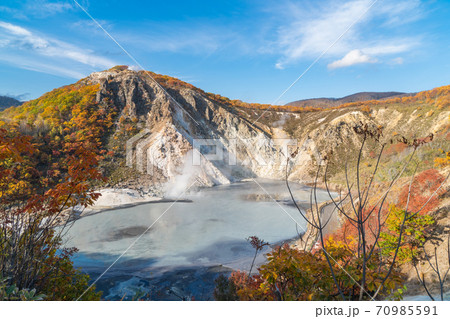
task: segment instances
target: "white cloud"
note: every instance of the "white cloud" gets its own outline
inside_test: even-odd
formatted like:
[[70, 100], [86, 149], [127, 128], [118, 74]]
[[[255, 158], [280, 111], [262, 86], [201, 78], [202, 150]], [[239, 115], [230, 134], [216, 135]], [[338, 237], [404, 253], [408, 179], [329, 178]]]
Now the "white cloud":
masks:
[[42, 36], [20, 26], [5, 22], [0, 21], [0, 30], [4, 30], [0, 33], [0, 49], [5, 48], [4, 52], [0, 51], [0, 59], [16, 65], [23, 68], [51, 74], [80, 78], [83, 73], [78, 70], [89, 67], [96, 70], [109, 68], [117, 64], [113, 61], [98, 55], [87, 49], [83, 49], [69, 43]]
[[142, 68], [137, 65], [129, 65], [128, 68], [129, 70], [136, 71], [142, 71]]
[[[235, 54], [244, 51], [243, 44], [248, 44], [248, 39], [243, 39], [244, 35], [233, 29], [238, 27], [207, 21], [197, 21], [193, 20], [185, 21], [171, 21], [167, 23], [161, 22], [145, 22], [137, 23], [131, 28], [117, 27], [113, 22], [106, 20], [97, 20], [102, 27], [112, 33], [119, 43], [126, 47], [135, 48], [149, 52], [167, 52], [172, 53], [195, 54], [204, 56], [211, 54], [228, 47], [232, 47]], [[90, 37], [94, 35], [104, 37], [104, 33], [92, 20], [80, 20], [71, 24], [71, 28], [78, 32], [89, 33]]]
[[361, 50], [353, 50], [348, 53], [341, 59], [333, 62], [328, 65], [329, 70], [330, 69], [334, 69], [346, 67], [358, 64], [375, 63], [377, 62], [377, 59], [373, 58], [368, 55], [364, 54]]
[[[328, 3], [331, 6], [327, 9], [323, 7], [318, 7], [311, 9], [298, 8], [296, 14], [297, 18], [289, 24], [280, 28], [279, 33], [278, 45], [283, 49], [286, 63], [287, 62], [305, 57], [313, 57], [327, 49], [348, 27], [354, 21], [356, 16], [360, 15], [367, 7], [368, 1], [361, 1], [359, 0], [339, 6]], [[355, 29], [348, 30], [347, 36], [330, 49], [329, 53], [341, 53], [346, 50], [348, 39], [354, 37]]]
[[395, 58], [392, 60], [392, 64], [400, 65], [404, 63], [404, 59], [400, 57], [396, 57], [398, 58]]
[[412, 48], [419, 45], [418, 39], [410, 38], [405, 38], [401, 39], [395, 39], [383, 42], [384, 43], [376, 44], [376, 43], [371, 46], [361, 49], [368, 54], [373, 55], [383, 55], [396, 54], [406, 52]]
[[38, 12], [42, 15], [47, 15], [45, 16], [61, 13], [73, 9], [73, 5], [71, 3], [65, 2], [52, 2], [40, 0], [38, 1], [33, 1], [29, 6], [35, 13]]
[[275, 64], [275, 67], [280, 70], [283, 70], [284, 68], [284, 67], [282, 63], [279, 62]]
[[76, 79], [84, 78], [87, 74], [78, 68], [74, 67], [69, 67], [62, 65], [56, 65], [50, 62], [43, 62], [39, 60], [31, 59], [22, 56], [3, 54], [0, 53], [0, 60], [15, 64], [18, 67], [27, 70], [54, 75], [57, 76], [61, 76]]
[[410, 0], [406, 1], [383, 1], [382, 5], [377, 6], [377, 14], [381, 15], [386, 18], [382, 26], [388, 26], [395, 27], [416, 21], [422, 18], [424, 14], [425, 10], [422, 5], [421, 0]]
[[216, 25], [192, 22], [188, 24], [182, 23], [161, 24], [147, 23], [145, 26], [145, 31], [133, 32], [128, 31], [126, 32], [118, 30], [117, 35], [119, 42], [132, 45], [137, 46], [151, 52], [163, 52], [199, 54], [203, 55], [212, 53], [227, 46], [231, 45], [237, 41], [239, 34], [225, 27]]
[[70, 3], [72, 1], [58, 1], [36, 0], [27, 0], [29, 1], [24, 1], [18, 4], [18, 6], [13, 8], [5, 6], [0, 6], [0, 12], [4, 12], [8, 14], [12, 17], [23, 20], [28, 20], [29, 17], [46, 18], [53, 15], [58, 14], [69, 11], [74, 9], [74, 5]]
[[[369, 56], [373, 56], [403, 53], [420, 43], [420, 37], [416, 35], [412, 36], [395, 33], [395, 27], [402, 23], [408, 23], [419, 19], [422, 14], [420, 10], [420, 0], [400, 1], [388, 0], [380, 1], [368, 10], [374, 0], [335, 0], [305, 2], [295, 4], [289, 3], [286, 10], [283, 25], [279, 27], [274, 52], [283, 55], [276, 63], [277, 69], [304, 59], [315, 59], [323, 52], [328, 49], [325, 58], [338, 58], [354, 50], [359, 49]], [[331, 48], [329, 47], [343, 34], [344, 34]], [[364, 14], [360, 21], [356, 20]], [[347, 31], [351, 24], [354, 25]]]
[[0, 96], [5, 96], [10, 97], [16, 99], [20, 101], [25, 101], [30, 94], [30, 93], [15, 94], [9, 93], [0, 93]]
[[7, 14], [12, 17], [17, 19], [26, 20], [27, 18], [27, 17], [24, 13], [19, 10], [12, 8], [4, 6], [0, 6], [0, 12], [6, 13]]
[[0, 26], [13, 35], [25, 36], [29, 36], [32, 34], [29, 31], [19, 26], [4, 22], [1, 22], [0, 20]]
[[[69, 26], [73, 29], [76, 30], [80, 30], [83, 32], [91, 32], [91, 33], [95, 32], [104, 35], [104, 31], [100, 29], [96, 23], [90, 19], [89, 18], [87, 19], [79, 20], [70, 24]], [[97, 22], [103, 27], [108, 30], [113, 28], [114, 26], [115, 25], [111, 22], [107, 20], [100, 19], [96, 19]]]

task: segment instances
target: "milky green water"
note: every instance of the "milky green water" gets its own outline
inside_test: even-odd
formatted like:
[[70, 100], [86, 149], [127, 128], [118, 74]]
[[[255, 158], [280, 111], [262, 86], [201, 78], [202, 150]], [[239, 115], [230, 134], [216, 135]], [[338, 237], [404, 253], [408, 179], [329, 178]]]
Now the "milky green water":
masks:
[[[245, 269], [249, 268], [254, 252], [246, 240], [247, 237], [255, 235], [271, 243], [277, 243], [291, 239], [306, 230], [306, 223], [295, 208], [288, 204], [289, 196], [283, 181], [259, 181], [264, 190], [254, 182], [239, 183], [205, 189], [185, 196], [192, 203], [153, 203], [127, 208], [108, 211], [83, 218], [77, 221], [65, 237], [66, 245], [80, 249], [74, 263], [89, 273], [100, 274], [122, 254], [126, 252], [104, 277], [117, 277], [118, 283], [123, 280], [118, 277], [126, 274], [144, 278], [163, 275], [169, 270], [180, 268], [194, 268], [221, 265], [234, 268]], [[297, 201], [309, 202], [310, 191], [308, 187], [297, 184], [292, 184]], [[318, 201], [324, 201], [329, 198], [325, 191], [318, 191]], [[274, 202], [265, 192], [279, 201]], [[263, 261], [264, 257], [260, 255], [259, 262]]]

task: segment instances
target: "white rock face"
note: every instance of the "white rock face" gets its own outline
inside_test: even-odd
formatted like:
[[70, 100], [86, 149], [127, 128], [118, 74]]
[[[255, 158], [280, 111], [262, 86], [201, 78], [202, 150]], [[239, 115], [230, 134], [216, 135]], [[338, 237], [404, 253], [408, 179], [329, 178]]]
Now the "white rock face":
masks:
[[[119, 73], [103, 72], [94, 73], [87, 79], [92, 83], [99, 83], [101, 87], [97, 97], [99, 102], [106, 98], [123, 108], [127, 107], [127, 116], [137, 117], [149, 132], [132, 143], [133, 152], [132, 157], [138, 170], [146, 175], [154, 166], [162, 171], [163, 175], [170, 179], [181, 179], [177, 176], [186, 177], [186, 172], [190, 171], [191, 179], [197, 179], [200, 184], [208, 185], [227, 184], [233, 181], [247, 177], [281, 178], [284, 174], [286, 147], [286, 133], [281, 139], [274, 142], [269, 134], [221, 106], [214, 103], [198, 91], [185, 88], [170, 92], [176, 101], [171, 98], [156, 84], [150, 79], [139, 75], [135, 72], [127, 70]], [[195, 143], [207, 143], [213, 141], [215, 152], [204, 154], [203, 149], [194, 150]], [[195, 164], [193, 154], [198, 156], [198, 150], [203, 154], [199, 163]]]
[[[255, 125], [250, 121], [239, 115], [239, 109], [223, 105], [213, 100], [204, 92], [195, 88], [174, 85], [164, 90], [149, 77], [141, 73], [129, 70], [117, 72], [95, 72], [87, 78], [87, 82], [100, 84], [97, 101], [111, 100], [122, 112], [121, 116], [131, 119], [137, 119], [145, 134], [130, 142], [131, 151], [126, 158], [143, 174], [151, 174], [153, 169], [157, 169], [170, 183], [174, 189], [173, 195], [179, 193], [178, 189], [190, 186], [194, 181], [201, 185], [209, 185], [227, 184], [234, 181], [257, 177], [276, 179], [284, 179], [286, 175], [287, 154], [292, 154], [298, 147], [298, 154], [290, 163], [289, 178], [301, 182], [310, 182], [317, 167], [322, 164], [325, 156], [343, 144], [350, 150], [359, 148], [361, 137], [354, 132], [355, 126], [366, 125], [373, 130], [382, 127], [391, 132], [411, 131], [411, 126], [422, 118], [411, 113], [405, 116], [401, 111], [376, 108], [369, 115], [356, 109], [340, 109], [314, 113], [284, 114], [273, 113], [281, 117], [275, 123], [280, 125], [270, 128], [262, 124]], [[289, 118], [304, 124], [297, 140], [292, 140], [286, 132], [281, 128]], [[447, 124], [449, 112], [442, 111], [436, 122], [425, 128], [430, 132], [436, 132]], [[249, 114], [255, 111], [247, 110]]]
[[90, 209], [102, 209], [114, 207], [119, 207], [125, 205], [131, 204], [135, 204], [141, 202], [146, 202], [159, 200], [161, 198], [140, 194], [136, 190], [128, 189], [104, 189], [100, 190], [101, 196], [95, 201], [94, 205], [90, 206]]

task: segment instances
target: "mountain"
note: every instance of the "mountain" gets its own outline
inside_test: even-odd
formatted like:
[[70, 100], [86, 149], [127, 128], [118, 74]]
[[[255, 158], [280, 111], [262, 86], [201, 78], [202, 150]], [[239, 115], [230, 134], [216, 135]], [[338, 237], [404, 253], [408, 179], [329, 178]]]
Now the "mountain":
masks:
[[[177, 183], [184, 183], [197, 175], [197, 180], [206, 185], [225, 184], [247, 177], [263, 176], [273, 178], [279, 173], [274, 164], [263, 168], [254, 161], [247, 161], [249, 165], [227, 165], [228, 160], [210, 160], [208, 156], [197, 156], [193, 148], [201, 149], [203, 143], [213, 140], [216, 147], [222, 149], [224, 158], [230, 157], [232, 152], [237, 154], [237, 161], [245, 161], [258, 151], [255, 146], [243, 147], [237, 144], [237, 140], [260, 139], [266, 143], [270, 143], [270, 135], [261, 127], [240, 116], [238, 109], [232, 107], [228, 99], [221, 101], [219, 97], [205, 92], [189, 84], [173, 78], [148, 72], [138, 72], [124, 70], [119, 72], [100, 72], [92, 74], [84, 81], [88, 84], [100, 85], [96, 100], [100, 103], [107, 100], [118, 106], [121, 112], [119, 122], [135, 125], [133, 132], [138, 134], [138, 138], [134, 139], [128, 134], [122, 136], [120, 126], [115, 134], [117, 138], [113, 146], [119, 149], [128, 143], [133, 154], [122, 154], [128, 157], [128, 161], [133, 163], [138, 171], [147, 172], [148, 164], [166, 179], [181, 178]], [[261, 158], [269, 163], [272, 158], [281, 158], [275, 148], [266, 148], [259, 151]]]
[[336, 107], [347, 103], [360, 102], [372, 100], [381, 100], [396, 97], [408, 96], [410, 94], [398, 92], [362, 92], [339, 98], [317, 98], [300, 100], [291, 102], [286, 104], [287, 106], [304, 107], [326, 108], [329, 107]]
[[[343, 163], [358, 154], [361, 138], [357, 131], [358, 126], [375, 130], [382, 129], [386, 145], [387, 166], [383, 174], [393, 174], [408, 152], [398, 145], [397, 137], [418, 138], [432, 134], [435, 138], [421, 153], [421, 160], [430, 163], [440, 154], [437, 149], [449, 149], [450, 85], [408, 96], [397, 95], [391, 99], [353, 103], [320, 110], [292, 109], [281, 106], [273, 106], [247, 103], [230, 99], [204, 91], [178, 79], [150, 72], [129, 70], [125, 67], [117, 67], [109, 70], [94, 73], [72, 85], [56, 89], [18, 107], [9, 109], [0, 114], [4, 122], [27, 119], [26, 123], [36, 123], [27, 131], [60, 135], [78, 125], [83, 132], [90, 132], [101, 125], [105, 125], [102, 141], [103, 148], [110, 154], [102, 163], [102, 170], [108, 178], [109, 185], [154, 191], [161, 191], [169, 181], [172, 190], [182, 190], [194, 182], [201, 185], [217, 185], [257, 177], [276, 179], [284, 179], [286, 175], [286, 154], [298, 149], [297, 156], [292, 159], [289, 168], [289, 179], [305, 183], [313, 181], [315, 171], [325, 158], [332, 156], [335, 164], [329, 172], [336, 182], [342, 179]], [[84, 112], [77, 111], [82, 106], [87, 113], [95, 115], [94, 120], [72, 120]], [[367, 151], [363, 155], [372, 160], [373, 152]], [[109, 121], [98, 122], [99, 114]]]
[[24, 102], [20, 102], [19, 100], [6, 96], [0, 96], [0, 111], [1, 111], [12, 106], [17, 106], [22, 104]]

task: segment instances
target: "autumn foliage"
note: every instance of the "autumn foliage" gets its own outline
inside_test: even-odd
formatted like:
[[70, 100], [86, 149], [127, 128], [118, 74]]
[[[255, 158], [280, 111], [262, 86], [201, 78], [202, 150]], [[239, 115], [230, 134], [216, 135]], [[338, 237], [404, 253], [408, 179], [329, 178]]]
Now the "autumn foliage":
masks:
[[[440, 196], [446, 191], [441, 186], [445, 179], [445, 177], [435, 169], [428, 169], [418, 174], [411, 183], [411, 191], [409, 183], [405, 183], [398, 194], [397, 203], [393, 205], [384, 204], [383, 207], [379, 208], [381, 221], [383, 221], [381, 231], [386, 234], [392, 234], [392, 228], [398, 227], [398, 222], [402, 213], [406, 208], [411, 214], [419, 212], [418, 217], [408, 222], [405, 227], [413, 228], [414, 224], [418, 233], [421, 226], [426, 227], [421, 223], [426, 222], [430, 224], [434, 223], [426, 215], [435, 210], [438, 206], [440, 202]], [[376, 235], [379, 227], [378, 214], [369, 214], [375, 207], [368, 206], [362, 213], [363, 219], [367, 218], [367, 244], [373, 244], [377, 238]], [[345, 219], [342, 225], [333, 233], [333, 237], [337, 240], [347, 243], [349, 238], [355, 238], [358, 233], [358, 225], [353, 222], [349, 219]], [[405, 239], [409, 236], [408, 231], [406, 231]], [[400, 231], [397, 229], [396, 237]], [[435, 195], [432, 194], [437, 190]]]
[[440, 167], [446, 167], [450, 165], [450, 151], [448, 151], [446, 152], [441, 150], [442, 154], [443, 152], [443, 157], [438, 157], [434, 159], [435, 165], [435, 166]]
[[[97, 87], [77, 84], [52, 91], [41, 98], [27, 103], [15, 109], [6, 110], [11, 120], [0, 122], [0, 276], [8, 279], [8, 284], [23, 289], [35, 289], [49, 300], [73, 300], [78, 298], [88, 286], [89, 277], [74, 268], [71, 258], [77, 250], [62, 246], [61, 236], [71, 216], [70, 207], [85, 207], [92, 204], [100, 195], [94, 191], [93, 183], [105, 180], [98, 168], [100, 162], [107, 154], [104, 141], [114, 121], [115, 111], [106, 105], [99, 105], [95, 100]], [[82, 296], [84, 300], [99, 299], [100, 294], [91, 290]]]
[[[280, 300], [284, 301], [293, 300], [340, 300], [339, 293], [335, 285], [323, 251], [309, 252], [292, 248], [286, 244], [275, 248], [267, 255], [267, 263], [259, 267], [259, 273], [254, 275], [249, 278], [247, 272], [235, 271], [229, 276], [228, 295], [220, 294], [215, 295], [220, 298], [228, 298], [235, 295], [239, 300], [250, 301], [258, 300], [262, 301], [271, 300]], [[353, 247], [330, 238], [326, 244], [326, 250], [333, 260], [333, 269], [346, 297], [350, 300], [356, 300], [359, 296], [361, 289], [356, 281], [361, 277], [361, 271], [362, 259], [353, 254]], [[367, 279], [367, 285], [365, 289], [364, 299], [371, 300], [370, 296], [376, 290], [387, 270], [386, 265], [371, 263], [368, 268]], [[404, 278], [398, 272], [394, 272], [386, 284], [385, 294], [391, 294], [401, 287]], [[357, 243], [353, 240], [350, 245]]]
[[[398, 104], [427, 103], [433, 105], [438, 109], [450, 108], [450, 86], [444, 86], [429, 91], [425, 91], [409, 96], [399, 97], [383, 100], [374, 100], [345, 103], [341, 105], [327, 108], [328, 109], [339, 109], [356, 107], [366, 114], [370, 114], [373, 107], [380, 106], [388, 106], [394, 104]], [[268, 104], [248, 103], [238, 100], [231, 100], [218, 94], [206, 93], [210, 99], [227, 106], [250, 109], [265, 110], [271, 109], [275, 111], [294, 112], [312, 112], [324, 110], [323, 108], [312, 106], [273, 105]], [[174, 84], [174, 81], [170, 82], [164, 79], [164, 84]], [[192, 85], [186, 83], [182, 86], [192, 87]]]
[[[432, 216], [425, 214], [417, 214], [412, 218], [407, 220], [403, 226], [403, 232], [402, 241], [398, 251], [397, 263], [401, 264], [411, 262], [420, 257], [420, 251], [430, 233], [435, 221]], [[381, 234], [380, 245], [383, 254], [390, 257], [394, 257], [398, 242], [398, 238], [402, 225], [405, 214], [405, 211], [395, 205], [391, 205], [389, 209], [389, 213], [387, 217], [385, 228]]]
[[[430, 212], [437, 208], [440, 201], [439, 195], [444, 195], [445, 189], [440, 187], [446, 178], [436, 169], [429, 169], [422, 172], [415, 177], [411, 185], [411, 190], [409, 190], [409, 184], [404, 185], [398, 197], [398, 206], [405, 209], [408, 202], [408, 211], [426, 213]], [[432, 196], [436, 191], [437, 191], [436, 195]], [[408, 196], [409, 198], [409, 204], [408, 201]]]
[[[10, 130], [0, 129], [0, 276], [7, 279], [10, 284], [22, 289], [34, 289], [52, 300], [74, 300], [87, 288], [89, 277], [73, 267], [71, 257], [77, 250], [63, 247], [60, 236], [64, 226], [58, 231], [54, 226], [66, 223], [63, 211], [75, 205], [87, 206], [100, 196], [90, 186], [91, 181], [102, 178], [97, 169], [98, 157], [88, 144], [73, 145], [64, 152], [66, 157], [55, 157], [55, 162], [40, 163], [43, 145], [31, 136], [25, 136], [11, 128]], [[61, 172], [56, 180], [51, 176], [52, 170], [47, 170], [47, 166], [60, 168]], [[86, 295], [86, 300], [99, 299], [99, 294], [93, 291]]]

